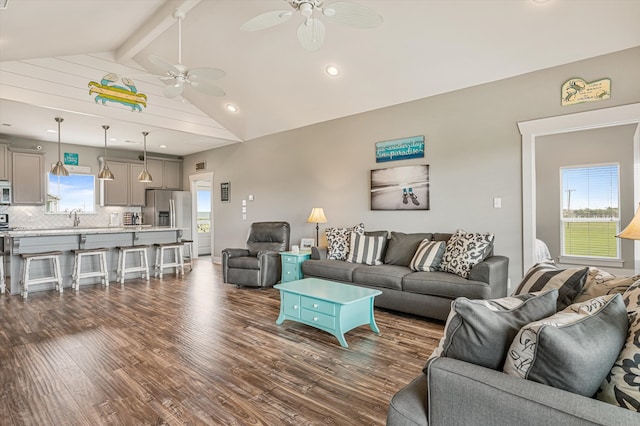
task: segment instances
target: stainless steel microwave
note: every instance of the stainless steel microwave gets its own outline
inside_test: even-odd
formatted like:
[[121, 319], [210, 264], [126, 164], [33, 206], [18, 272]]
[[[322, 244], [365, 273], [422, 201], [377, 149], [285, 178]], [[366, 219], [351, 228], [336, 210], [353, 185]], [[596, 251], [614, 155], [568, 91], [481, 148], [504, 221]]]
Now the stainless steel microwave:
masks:
[[7, 181], [0, 181], [0, 204], [4, 205], [8, 205], [11, 204], [12, 199], [11, 192], [11, 183]]

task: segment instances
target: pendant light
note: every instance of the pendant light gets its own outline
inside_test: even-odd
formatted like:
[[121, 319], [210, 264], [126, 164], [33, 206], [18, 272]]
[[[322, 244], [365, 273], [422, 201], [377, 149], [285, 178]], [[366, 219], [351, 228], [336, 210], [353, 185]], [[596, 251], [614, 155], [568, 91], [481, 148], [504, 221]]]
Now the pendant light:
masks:
[[58, 127], [58, 160], [56, 164], [51, 168], [50, 173], [56, 176], [69, 176], [69, 172], [64, 166], [61, 160], [61, 152], [60, 129], [60, 124], [63, 120], [63, 118], [57, 117], [55, 119], [57, 123]]
[[114, 175], [110, 170], [107, 163], [107, 130], [111, 127], [107, 125], [101, 125], [104, 130], [104, 164], [98, 175], [98, 180], [114, 180]]
[[138, 181], [141, 182], [152, 182], [152, 177], [148, 171], [147, 168], [147, 162], [146, 141], [146, 136], [147, 136], [149, 132], [144, 131], [146, 132], [142, 132], [142, 133], [144, 137], [144, 168], [142, 172], [138, 175]]

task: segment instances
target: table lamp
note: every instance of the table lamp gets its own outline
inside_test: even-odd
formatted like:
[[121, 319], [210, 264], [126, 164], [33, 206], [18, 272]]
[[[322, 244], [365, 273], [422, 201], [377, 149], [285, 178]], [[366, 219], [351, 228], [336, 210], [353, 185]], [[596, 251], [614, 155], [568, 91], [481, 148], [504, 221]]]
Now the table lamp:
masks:
[[[626, 228], [621, 231], [616, 237], [621, 238], [633, 240], [640, 240], [640, 204], [633, 218]], [[640, 268], [639, 263], [637, 260], [639, 256], [636, 252], [635, 256], [636, 258], [635, 272], [638, 273], [640, 272]]]
[[326, 217], [324, 213], [323, 208], [319, 208], [315, 207], [312, 210], [307, 220], [308, 223], [316, 223], [316, 245], [319, 245], [319, 223], [326, 223], [327, 221]]

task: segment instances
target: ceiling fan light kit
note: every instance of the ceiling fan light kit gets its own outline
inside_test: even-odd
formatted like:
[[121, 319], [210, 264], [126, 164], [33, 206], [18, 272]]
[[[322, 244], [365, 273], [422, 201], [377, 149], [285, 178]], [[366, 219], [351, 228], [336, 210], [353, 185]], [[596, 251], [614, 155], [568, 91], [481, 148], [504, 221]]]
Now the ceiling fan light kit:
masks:
[[178, 64], [172, 64], [166, 60], [156, 55], [151, 55], [147, 58], [151, 64], [155, 66], [159, 73], [164, 74], [157, 76], [167, 83], [163, 91], [164, 96], [168, 98], [174, 98], [183, 94], [185, 86], [189, 86], [196, 90], [208, 95], [221, 97], [226, 93], [219, 87], [212, 82], [227, 75], [224, 71], [216, 68], [210, 68], [206, 67], [190, 69], [182, 64], [182, 21], [185, 17], [185, 13], [180, 10], [175, 10], [173, 16], [178, 22]]
[[[297, 33], [298, 40], [302, 47], [309, 51], [318, 50], [324, 44], [325, 32], [325, 27], [323, 22], [313, 15], [317, 11], [330, 21], [358, 28], [366, 29], [375, 28], [381, 25], [383, 21], [382, 17], [371, 8], [347, 1], [340, 1], [324, 6], [322, 0], [288, 0], [289, 5], [303, 17], [304, 21], [298, 26]], [[256, 31], [272, 27], [287, 21], [294, 13], [290, 11], [271, 11], [257, 16], [244, 23], [240, 28], [245, 31]]]
[[64, 166], [61, 160], [61, 149], [60, 126], [61, 122], [65, 120], [60, 117], [56, 117], [55, 120], [57, 122], [58, 132], [57, 130], [58, 138], [58, 160], [56, 164], [51, 168], [50, 173], [56, 176], [69, 176], [69, 172]]

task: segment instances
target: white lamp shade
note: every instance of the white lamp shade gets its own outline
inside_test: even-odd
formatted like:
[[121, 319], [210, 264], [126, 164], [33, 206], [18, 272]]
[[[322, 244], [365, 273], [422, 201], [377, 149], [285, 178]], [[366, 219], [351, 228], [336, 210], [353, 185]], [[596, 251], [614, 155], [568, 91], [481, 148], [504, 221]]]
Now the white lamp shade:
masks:
[[617, 234], [616, 237], [634, 240], [640, 240], [640, 205], [634, 217], [624, 230]]
[[307, 220], [308, 223], [326, 223], [327, 219], [324, 213], [323, 208], [313, 208]]

